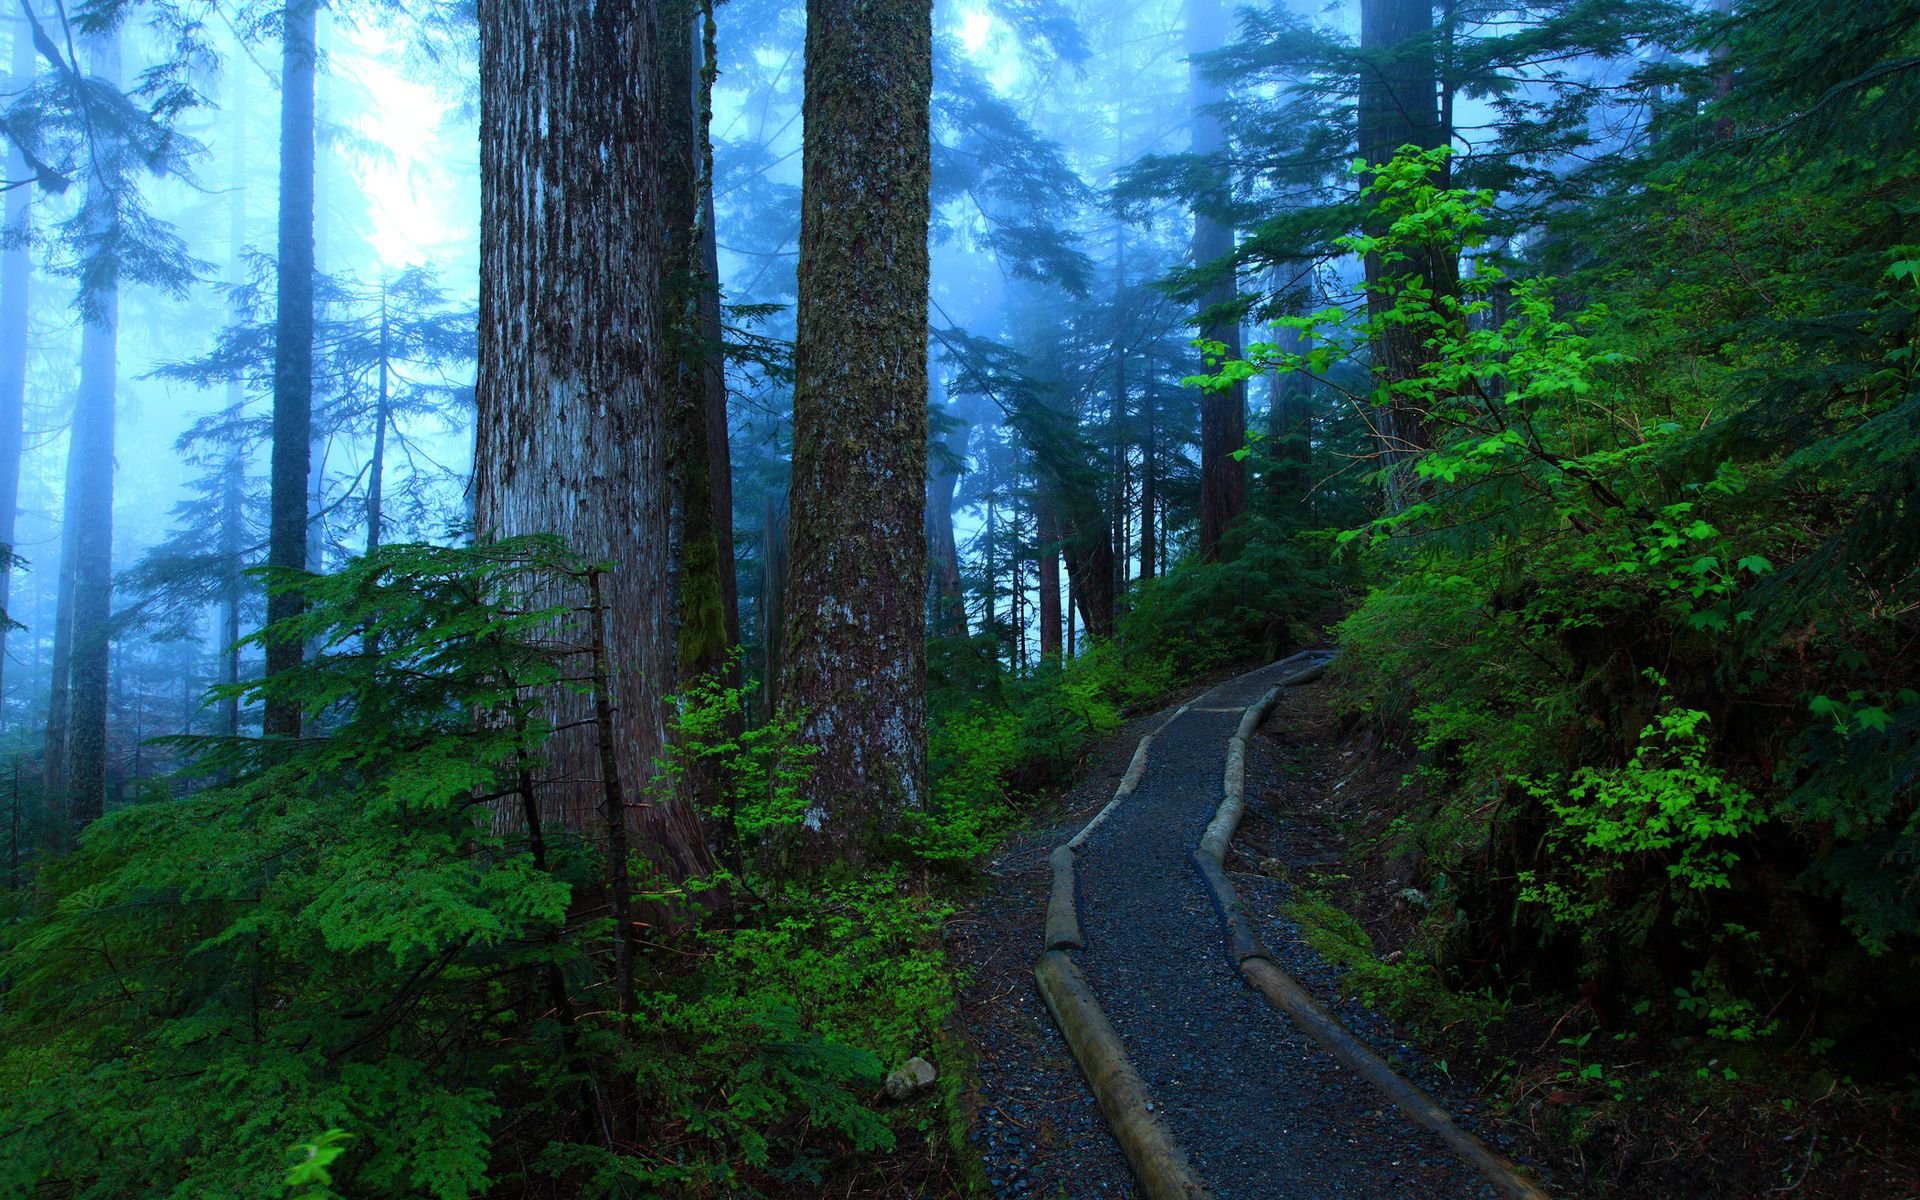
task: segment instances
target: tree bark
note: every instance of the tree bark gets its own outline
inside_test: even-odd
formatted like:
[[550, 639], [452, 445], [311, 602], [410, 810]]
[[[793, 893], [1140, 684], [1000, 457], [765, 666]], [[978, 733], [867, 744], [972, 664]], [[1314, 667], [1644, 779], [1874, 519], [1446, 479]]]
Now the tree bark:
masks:
[[[0, 545], [10, 554], [15, 543], [24, 419], [31, 256], [28, 242], [32, 226], [31, 201], [33, 187], [16, 185], [5, 192], [4, 223], [0, 230], [0, 328]], [[36, 70], [36, 56], [25, 30], [17, 26], [11, 40], [10, 89], [17, 94], [29, 88]], [[9, 141], [5, 168], [7, 180], [25, 180], [30, 176], [24, 156]], [[10, 558], [0, 562], [0, 614], [10, 604]], [[0, 673], [4, 670], [7, 629], [0, 623]], [[0, 688], [0, 729], [5, 725], [4, 688]]]
[[[720, 282], [714, 209], [711, 134], [711, 89], [717, 72], [716, 31], [712, 0], [702, 0], [699, 66], [702, 73], [696, 137], [703, 164], [700, 175], [699, 271], [705, 284], [698, 293], [699, 333], [707, 351], [702, 360], [705, 390], [708, 480], [726, 640], [728, 647], [742, 645], [739, 607], [729, 432], [728, 393], [725, 372]], [[739, 683], [740, 667], [736, 661], [732, 670], [733, 682]]]
[[[276, 320], [270, 492], [269, 565], [298, 571], [308, 566], [308, 487], [312, 434], [312, 370], [314, 323], [314, 235], [315, 85], [317, 0], [289, 0], [284, 15], [277, 255]], [[302, 716], [298, 703], [282, 698], [268, 699], [262, 731], [269, 736], [299, 736]], [[270, 638], [266, 644], [266, 672], [270, 676], [299, 666], [305, 649], [297, 638]], [[283, 592], [268, 596], [268, 624], [298, 616], [305, 606], [297, 592]]]
[[720, 669], [726, 661], [728, 642], [722, 576], [731, 573], [731, 562], [721, 560], [712, 482], [708, 360], [719, 348], [708, 343], [701, 297], [717, 284], [705, 274], [703, 225], [705, 185], [703, 53], [705, 18], [695, 0], [662, 0], [659, 56], [661, 209], [664, 234], [661, 288], [667, 323], [663, 389], [670, 419], [673, 493], [671, 511], [678, 526], [676, 573], [677, 671], [683, 681]]
[[[74, 555], [68, 767], [68, 822], [76, 832], [102, 815], [107, 783], [107, 716], [109, 692], [115, 402], [117, 378], [118, 286], [111, 282], [85, 301], [79, 389], [71, 435], [70, 473], [66, 483], [66, 519], [73, 527]], [[120, 82], [120, 44], [118, 31], [87, 40], [90, 75], [116, 89]], [[90, 174], [85, 205], [98, 213], [87, 218], [103, 231], [111, 228], [117, 203], [112, 190], [123, 183]]]
[[[1244, 448], [1246, 437], [1245, 385], [1237, 383], [1226, 391], [1205, 393], [1201, 399], [1201, 486], [1198, 550], [1203, 561], [1215, 559], [1225, 530], [1246, 510], [1247, 494], [1244, 463], [1234, 455]], [[1223, 160], [1227, 144], [1222, 119], [1209, 109], [1223, 98], [1218, 85], [1206, 79], [1198, 64], [1190, 61], [1191, 152], [1209, 165], [1210, 187], [1195, 203], [1192, 254], [1193, 264], [1199, 268], [1230, 257], [1235, 251], [1235, 234], [1230, 219], [1230, 181]], [[1199, 293], [1202, 337], [1226, 344], [1228, 358], [1241, 356], [1238, 317], [1208, 313], [1234, 303], [1238, 290], [1231, 272]], [[1230, 28], [1223, 0], [1186, 0], [1186, 46], [1190, 58], [1224, 46]]]
[[927, 464], [927, 333], [932, 33], [930, 0], [808, 0], [801, 230], [784, 704], [801, 717], [803, 739], [820, 748], [804, 791], [807, 805], [796, 852], [802, 866], [864, 859], [907, 810], [921, 808], [926, 798], [925, 681], [926, 540], [923, 526]]
[[[668, 428], [662, 389], [661, 214], [657, 157], [660, 138], [654, 7], [650, 0], [606, 0], [590, 8], [567, 0], [484, 0], [480, 3], [482, 212], [479, 357], [474, 493], [476, 529], [485, 538], [556, 532], [588, 560], [614, 564], [604, 579], [615, 763], [633, 800], [626, 808], [639, 848], [662, 874], [676, 881], [710, 872], [713, 860], [692, 806], [652, 785], [666, 734], [665, 694], [674, 665], [666, 549], [669, 531]], [[602, 759], [587, 705], [577, 694], [557, 693], [549, 699], [555, 727], [539, 801], [542, 817], [574, 830], [589, 829], [603, 797]], [[501, 808], [497, 820], [519, 820], [512, 806]]]
[[[1404, 144], [1428, 149], [1448, 144], [1452, 135], [1442, 115], [1430, 0], [1361, 0], [1362, 73], [1357, 104], [1359, 152], [1368, 164], [1386, 163]], [[1394, 402], [1379, 413], [1377, 420], [1390, 504], [1399, 508], [1409, 492], [1411, 462], [1432, 446], [1425, 413], [1410, 404]], [[1402, 326], [1387, 328], [1373, 346], [1377, 371], [1389, 385], [1418, 375], [1426, 354], [1419, 331]], [[1369, 314], [1376, 319], [1394, 303], [1381, 286], [1389, 274], [1374, 254], [1365, 261]], [[1458, 266], [1445, 257], [1414, 266], [1425, 284], [1437, 293], [1455, 288]], [[1380, 233], [1377, 222], [1369, 222], [1369, 232]], [[1390, 273], [1407, 273], [1403, 264]]]

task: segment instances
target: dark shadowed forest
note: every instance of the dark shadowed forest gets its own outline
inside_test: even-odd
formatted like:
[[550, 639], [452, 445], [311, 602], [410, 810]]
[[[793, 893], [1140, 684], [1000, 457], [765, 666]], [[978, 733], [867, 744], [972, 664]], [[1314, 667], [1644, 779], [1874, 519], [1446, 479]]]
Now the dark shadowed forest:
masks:
[[1603, 1200], [1920, 1197], [1920, 0], [8, 0], [0, 25], [0, 953], [0, 1200], [1057, 1197]]

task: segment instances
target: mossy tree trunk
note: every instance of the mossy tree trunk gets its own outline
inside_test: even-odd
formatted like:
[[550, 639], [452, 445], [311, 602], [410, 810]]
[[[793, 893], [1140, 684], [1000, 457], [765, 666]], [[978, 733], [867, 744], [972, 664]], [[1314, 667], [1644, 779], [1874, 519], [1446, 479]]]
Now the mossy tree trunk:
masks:
[[678, 525], [676, 575], [677, 672], [682, 681], [723, 668], [738, 625], [729, 634], [724, 580], [732, 575], [732, 562], [720, 556], [721, 528], [730, 528], [730, 514], [717, 509], [714, 478], [727, 472], [723, 389], [718, 411], [720, 463], [714, 464], [712, 388], [716, 380], [720, 347], [711, 336], [706, 301], [718, 283], [706, 270], [705, 233], [708, 191], [703, 51], [707, 18], [698, 0], [661, 0], [659, 49], [661, 210], [663, 215], [662, 295], [667, 331], [663, 389], [670, 422], [674, 518]]
[[[484, 0], [480, 3], [482, 216], [479, 355], [474, 493], [476, 527], [483, 538], [557, 532], [588, 560], [613, 563], [604, 581], [614, 759], [631, 801], [625, 808], [639, 848], [660, 872], [675, 881], [709, 872], [713, 860], [691, 804], [653, 791], [654, 765], [666, 742], [664, 694], [674, 668], [668, 561], [668, 417], [662, 366], [660, 135], [654, 6], [649, 0], [606, 0], [589, 8], [567, 0]], [[576, 830], [591, 828], [602, 803], [602, 751], [584, 697], [558, 692], [550, 701], [556, 727], [538, 797], [542, 819]]]
[[803, 188], [784, 676], [782, 704], [802, 717], [802, 737], [818, 747], [795, 855], [802, 867], [864, 859], [907, 810], [922, 807], [927, 793], [925, 723], [925, 601], [927, 566], [924, 514], [928, 432], [927, 337], [931, 58], [931, 0], [809, 0], [806, 42]]

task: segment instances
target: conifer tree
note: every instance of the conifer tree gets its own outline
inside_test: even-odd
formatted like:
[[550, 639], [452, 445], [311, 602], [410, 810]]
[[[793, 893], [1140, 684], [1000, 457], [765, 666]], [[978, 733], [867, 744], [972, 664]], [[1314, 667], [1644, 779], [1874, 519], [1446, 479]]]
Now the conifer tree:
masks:
[[598, 810], [611, 767], [635, 805], [627, 810], [643, 851], [663, 873], [677, 880], [707, 872], [713, 862], [692, 806], [671, 796], [645, 796], [666, 743], [665, 694], [674, 673], [670, 610], [668, 438], [664, 396], [660, 144], [661, 126], [654, 5], [646, 0], [613, 0], [589, 10], [568, 0], [485, 0], [481, 5], [481, 294], [474, 495], [476, 530], [483, 539], [556, 532], [589, 561], [613, 564], [601, 583], [611, 671], [611, 745], [602, 744], [581, 696], [554, 696], [556, 734], [540, 794], [541, 816], [579, 830]]
[[[315, 87], [318, 0], [288, 0], [283, 15], [277, 276], [269, 563], [295, 569], [308, 566], [308, 485], [313, 411]], [[277, 697], [268, 697], [264, 731], [269, 735], [298, 736], [302, 720], [298, 708]], [[279, 637], [266, 643], [266, 670], [270, 674], [298, 665], [304, 649], [299, 644]], [[267, 618], [270, 625], [297, 616], [302, 606], [297, 591], [283, 590], [269, 596]]]
[[802, 737], [821, 749], [806, 789], [808, 806], [799, 858], [810, 863], [863, 857], [906, 810], [923, 807], [927, 792], [925, 721], [925, 605], [927, 562], [923, 513], [927, 463], [927, 311], [929, 282], [931, 31], [930, 0], [810, 0], [806, 40], [805, 137], [790, 532], [782, 702], [802, 719]]

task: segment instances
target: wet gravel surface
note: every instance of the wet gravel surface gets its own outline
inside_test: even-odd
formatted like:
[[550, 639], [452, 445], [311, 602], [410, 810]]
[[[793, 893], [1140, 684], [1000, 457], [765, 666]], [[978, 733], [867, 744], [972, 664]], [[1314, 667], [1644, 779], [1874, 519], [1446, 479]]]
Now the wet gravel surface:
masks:
[[[1155, 739], [1142, 785], [1089, 840], [1078, 865], [1081, 919], [1089, 948], [1075, 956], [1175, 1135], [1220, 1200], [1239, 1198], [1491, 1198], [1493, 1191], [1428, 1134], [1414, 1126], [1266, 1005], [1227, 961], [1220, 923], [1189, 856], [1219, 799], [1226, 746], [1245, 708], [1283, 673], [1269, 667], [1221, 684]], [[1309, 989], [1326, 996], [1338, 983], [1327, 969], [1289, 954], [1287, 965]], [[1046, 889], [1043, 847], [1033, 900], [1035, 936], [1021, 954], [1029, 963], [1038, 943], [1039, 909]], [[1061, 1055], [1066, 1050], [1035, 996], [1030, 1005]], [[1068, 1187], [1069, 1196], [1115, 1194]], [[1268, 905], [1248, 897], [1256, 913]]]
[[1045, 905], [1052, 881], [1046, 855], [1077, 832], [1111, 798], [1141, 736], [1166, 720], [1163, 712], [1131, 721], [1099, 750], [1049, 822], [1009, 843], [987, 866], [988, 884], [984, 895], [947, 923], [948, 952], [966, 979], [960, 995], [959, 1028], [974, 1052], [977, 1084], [968, 1138], [981, 1156], [990, 1195], [1040, 1200], [1132, 1197], [1139, 1194], [1127, 1164], [1037, 990], [1032, 969], [1043, 943]]

